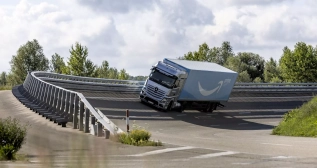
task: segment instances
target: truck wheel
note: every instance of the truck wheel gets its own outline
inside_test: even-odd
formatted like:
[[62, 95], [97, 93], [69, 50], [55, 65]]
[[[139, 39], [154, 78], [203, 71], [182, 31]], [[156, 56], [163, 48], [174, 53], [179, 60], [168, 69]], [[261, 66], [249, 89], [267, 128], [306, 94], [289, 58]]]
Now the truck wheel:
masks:
[[207, 112], [212, 113], [214, 109], [215, 103], [209, 103], [205, 110]]
[[181, 113], [185, 110], [184, 109], [183, 104], [182, 106], [181, 106], [176, 110]]
[[162, 110], [165, 112], [171, 111], [173, 102], [172, 100], [167, 107], [167, 109]]

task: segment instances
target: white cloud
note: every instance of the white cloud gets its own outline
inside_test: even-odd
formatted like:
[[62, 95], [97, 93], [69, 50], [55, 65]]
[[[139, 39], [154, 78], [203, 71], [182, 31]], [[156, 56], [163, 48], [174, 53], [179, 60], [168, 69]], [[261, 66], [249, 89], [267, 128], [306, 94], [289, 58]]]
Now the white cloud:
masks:
[[293, 47], [296, 42], [303, 41], [315, 46], [317, 42], [315, 27], [317, 23], [317, 13], [315, 9], [317, 2], [313, 0], [302, 1], [298, 0], [285, 1], [261, 0], [227, 0], [221, 1], [199, 0], [142, 0], [132, 1], [126, 0], [122, 1], [96, 0], [70, 0], [66, 1], [60, 0], [48, 0], [44, 2], [37, 0], [21, 0], [16, 4], [0, 3], [0, 71], [8, 71], [10, 58], [15, 54], [20, 45], [25, 44], [28, 40], [37, 39], [43, 47], [47, 58], [56, 52], [67, 58], [70, 46], [77, 41], [88, 47], [89, 51], [89, 59], [98, 64], [107, 59], [110, 65], [119, 69], [125, 68], [132, 75], [147, 75], [152, 64], [166, 57], [173, 58], [181, 56], [189, 51], [197, 50], [199, 45], [206, 41], [210, 47], [220, 46], [223, 41], [230, 41], [235, 52], [248, 51], [257, 53], [266, 58], [273, 57], [278, 60], [282, 53], [282, 48], [286, 46]]

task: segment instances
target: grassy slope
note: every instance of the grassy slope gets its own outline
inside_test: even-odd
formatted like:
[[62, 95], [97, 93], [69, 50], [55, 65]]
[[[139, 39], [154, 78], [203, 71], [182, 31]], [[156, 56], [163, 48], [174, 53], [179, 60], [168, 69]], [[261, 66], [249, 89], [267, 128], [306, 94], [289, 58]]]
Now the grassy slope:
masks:
[[294, 136], [315, 137], [317, 137], [317, 97], [314, 97], [312, 100], [306, 103], [299, 108], [297, 109], [292, 110], [289, 112], [285, 114], [283, 119], [279, 124], [278, 126], [273, 129], [273, 134], [277, 135]]
[[10, 86], [4, 86], [0, 85], [0, 90], [12, 90], [12, 87]]

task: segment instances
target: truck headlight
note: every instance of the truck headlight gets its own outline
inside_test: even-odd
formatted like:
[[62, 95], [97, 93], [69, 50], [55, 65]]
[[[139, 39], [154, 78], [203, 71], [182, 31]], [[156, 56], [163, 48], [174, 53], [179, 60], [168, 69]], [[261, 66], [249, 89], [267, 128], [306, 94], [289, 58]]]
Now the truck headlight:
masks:
[[168, 100], [165, 98], [160, 101], [163, 103], [164, 103]]

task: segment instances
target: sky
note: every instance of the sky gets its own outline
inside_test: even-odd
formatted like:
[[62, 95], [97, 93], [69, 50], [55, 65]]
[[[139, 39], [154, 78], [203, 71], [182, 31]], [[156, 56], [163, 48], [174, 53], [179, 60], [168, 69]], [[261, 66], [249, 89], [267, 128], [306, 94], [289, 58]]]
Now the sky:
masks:
[[66, 0], [11, 0], [9, 1], [0, 1], [0, 72], [4, 71], [9, 72], [11, 56], [16, 54], [19, 47], [29, 41], [37, 39], [43, 48], [45, 56], [50, 59], [53, 54], [57, 53], [63, 57], [65, 61], [70, 57], [69, 50], [72, 45], [78, 42], [87, 47], [89, 54], [88, 58], [99, 66], [104, 59], [109, 62], [110, 67], [123, 68], [132, 76], [143, 75], [148, 75], [153, 64], [165, 58], [177, 58], [189, 52], [198, 50], [198, 46], [205, 42], [211, 47], [219, 47], [223, 41], [229, 41], [235, 53], [242, 52], [255, 52], [267, 60], [271, 57], [279, 61], [283, 47], [293, 48], [297, 42], [302, 41], [313, 46], [317, 46], [317, 0], [198, 0]]

